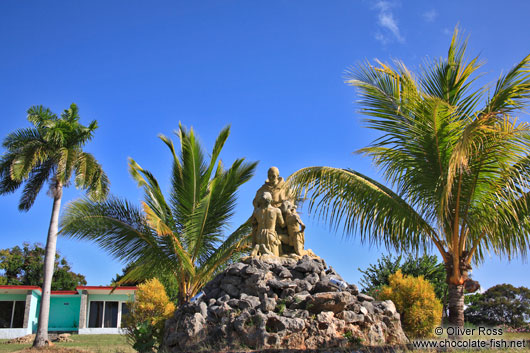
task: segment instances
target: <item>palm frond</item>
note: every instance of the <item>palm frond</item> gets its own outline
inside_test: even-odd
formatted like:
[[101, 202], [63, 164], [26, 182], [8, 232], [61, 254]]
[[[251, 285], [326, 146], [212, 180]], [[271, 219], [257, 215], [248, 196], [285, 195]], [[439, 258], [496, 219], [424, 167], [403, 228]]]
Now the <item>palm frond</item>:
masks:
[[0, 195], [11, 193], [15, 192], [22, 184], [22, 180], [16, 180], [11, 177], [11, 167], [14, 161], [18, 156], [14, 153], [7, 152], [0, 157]]
[[49, 179], [54, 170], [54, 165], [50, 160], [33, 168], [26, 182], [24, 187], [22, 196], [19, 203], [19, 210], [23, 211], [27, 211], [31, 208], [34, 203], [37, 196], [44, 185]]
[[499, 113], [508, 114], [514, 111], [524, 109], [528, 104], [530, 97], [530, 55], [529, 55], [516, 65], [505, 75], [500, 77], [496, 84], [494, 93], [487, 103], [483, 111], [483, 114]]
[[61, 230], [60, 234], [69, 238], [92, 241], [97, 244], [115, 258], [126, 263], [138, 261], [147, 257], [154, 256], [162, 264], [174, 266], [176, 262], [172, 249], [160, 243], [161, 238], [150, 228], [143, 214], [142, 210], [129, 203], [128, 201], [111, 196], [104, 202], [94, 202], [88, 199], [79, 199], [68, 204], [60, 223]]
[[309, 211], [318, 210], [318, 217], [323, 218], [336, 229], [342, 225], [345, 232], [350, 234], [357, 230], [360, 234], [361, 241], [368, 241], [374, 244], [382, 244], [399, 250], [404, 249], [412, 249], [416, 250], [428, 248], [433, 240], [437, 242], [435, 230], [407, 203], [391, 190], [385, 186], [355, 171], [326, 167], [310, 167], [299, 170], [289, 177], [288, 181], [298, 193], [304, 192], [304, 198], [309, 197]]

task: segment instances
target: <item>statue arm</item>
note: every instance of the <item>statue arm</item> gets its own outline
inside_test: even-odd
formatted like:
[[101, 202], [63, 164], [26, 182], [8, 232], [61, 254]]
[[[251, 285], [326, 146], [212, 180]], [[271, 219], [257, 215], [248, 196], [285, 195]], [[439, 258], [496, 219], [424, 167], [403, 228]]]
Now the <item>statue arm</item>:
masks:
[[284, 228], [286, 225], [282, 215], [282, 213], [278, 208], [277, 210], [277, 224], [282, 228]]
[[301, 232], [304, 232], [306, 227], [304, 223], [303, 223], [301, 219], [297, 214], [296, 218], [301, 227]]

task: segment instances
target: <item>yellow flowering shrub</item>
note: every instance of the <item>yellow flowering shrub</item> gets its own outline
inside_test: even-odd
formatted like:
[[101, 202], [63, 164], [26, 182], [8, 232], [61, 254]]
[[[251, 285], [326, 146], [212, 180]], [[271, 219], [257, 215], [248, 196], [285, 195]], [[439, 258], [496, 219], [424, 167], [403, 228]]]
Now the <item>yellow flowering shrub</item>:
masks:
[[164, 287], [157, 278], [153, 278], [139, 285], [135, 295], [135, 300], [130, 307], [131, 311], [131, 315], [135, 318], [137, 322], [148, 321], [153, 325], [154, 325], [171, 317], [175, 310], [175, 306], [174, 303], [170, 302]]
[[442, 311], [442, 304], [436, 297], [433, 286], [421, 276], [417, 277], [409, 276], [404, 276], [399, 269], [396, 273], [389, 276], [389, 285], [382, 287], [379, 294], [378, 299], [383, 300], [392, 300], [401, 316], [401, 321], [403, 329], [408, 336], [412, 338], [419, 337], [426, 337], [432, 335], [433, 329], [441, 323]]
[[129, 337], [133, 344], [133, 348], [140, 352], [149, 352], [155, 350], [160, 344], [162, 340], [165, 321], [172, 316], [175, 310], [175, 304], [170, 301], [167, 295], [164, 287], [158, 279], [154, 278], [139, 285], [135, 295], [135, 300], [128, 303], [130, 312], [125, 318], [125, 328]]

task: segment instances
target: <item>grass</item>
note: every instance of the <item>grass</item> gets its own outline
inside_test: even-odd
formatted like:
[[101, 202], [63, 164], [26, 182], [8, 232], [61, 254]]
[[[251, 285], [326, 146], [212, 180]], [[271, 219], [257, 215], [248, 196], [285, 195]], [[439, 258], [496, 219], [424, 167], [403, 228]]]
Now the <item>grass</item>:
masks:
[[[121, 335], [72, 335], [73, 342], [55, 343], [53, 347], [46, 348], [38, 350], [39, 353], [134, 353], [135, 351], [128, 343], [126, 337]], [[31, 349], [31, 344], [3, 344], [9, 340], [0, 340], [0, 353], [8, 352], [31, 353], [37, 352]], [[526, 349], [492, 349], [470, 350], [463, 349], [449, 350], [449, 352], [462, 353], [492, 353], [496, 352], [509, 353], [520, 353], [528, 350], [528, 343]], [[497, 336], [498, 339], [502, 338], [506, 340], [530, 340], [530, 333], [505, 333], [501, 336]], [[418, 353], [434, 353], [438, 351], [425, 349], [424, 350], [417, 349], [409, 352]], [[373, 350], [366, 346], [362, 352], [370, 352]], [[338, 348], [337, 352], [352, 352], [349, 350], [342, 351]], [[380, 350], [375, 349], [374, 352], [380, 352]], [[482, 339], [488, 339], [485, 337], [479, 337]], [[475, 336], [472, 338], [479, 338]]]
[[[105, 353], [132, 353], [136, 351], [129, 345], [126, 337], [121, 335], [73, 335], [69, 337], [74, 341], [72, 342], [54, 342], [54, 346], [45, 349], [39, 350], [39, 352], [70, 353], [78, 352]], [[1, 344], [6, 342], [9, 340], [0, 340], [0, 353], [9, 352], [35, 352], [35, 350], [30, 350], [32, 344]]]

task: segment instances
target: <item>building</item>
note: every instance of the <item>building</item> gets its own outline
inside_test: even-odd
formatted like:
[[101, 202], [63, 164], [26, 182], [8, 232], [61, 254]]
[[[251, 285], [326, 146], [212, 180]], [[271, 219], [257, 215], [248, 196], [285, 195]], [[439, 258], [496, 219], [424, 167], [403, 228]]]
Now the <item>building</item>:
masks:
[[[122, 318], [128, 311], [127, 302], [134, 300], [135, 287], [117, 287], [113, 291], [113, 287], [91, 286], [78, 286], [75, 291], [51, 291], [50, 312], [48, 330], [52, 332], [73, 332], [81, 334], [116, 334], [120, 333]], [[36, 332], [42, 294], [41, 288], [36, 286], [10, 285], [0, 285], [0, 339], [19, 337]]]

